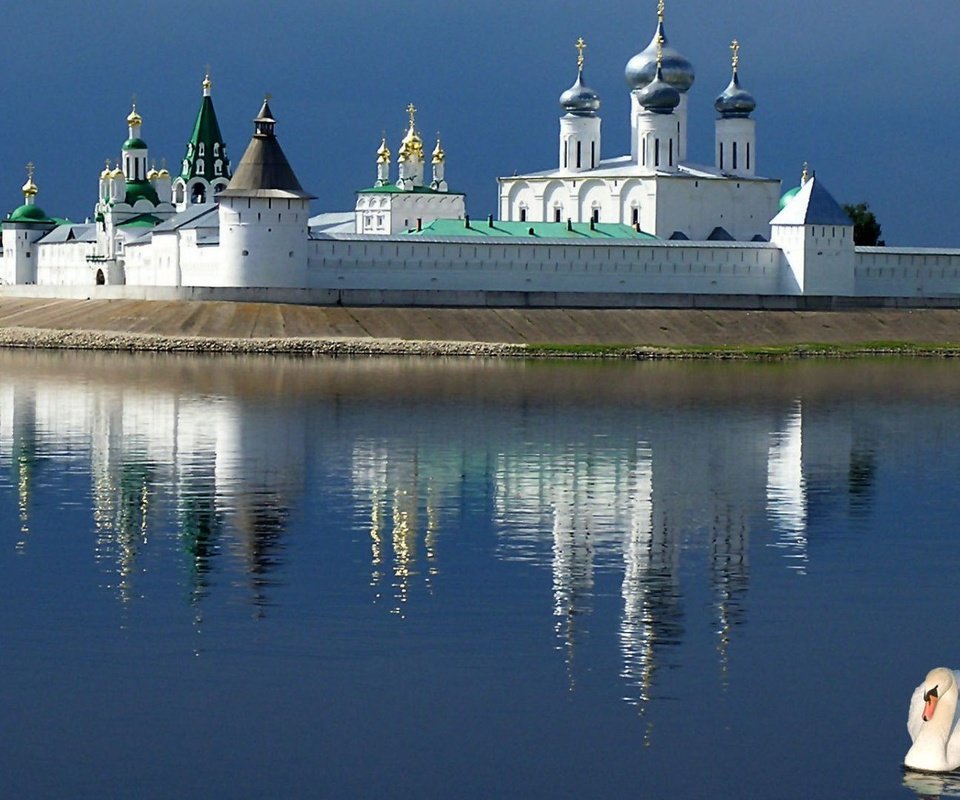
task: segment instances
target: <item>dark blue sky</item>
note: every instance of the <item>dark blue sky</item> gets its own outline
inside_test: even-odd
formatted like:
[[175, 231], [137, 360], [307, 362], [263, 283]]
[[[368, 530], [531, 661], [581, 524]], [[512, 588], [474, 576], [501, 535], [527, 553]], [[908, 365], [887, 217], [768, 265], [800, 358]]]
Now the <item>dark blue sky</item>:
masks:
[[[405, 106], [412, 101], [420, 109], [418, 124], [431, 150], [435, 131], [442, 131], [451, 188], [467, 192], [469, 212], [477, 218], [496, 211], [496, 176], [555, 166], [560, 95], [575, 79], [575, 39], [582, 34], [588, 44], [586, 79], [602, 98], [604, 158], [629, 152], [628, 93], [622, 75], [627, 59], [647, 45], [655, 28], [656, 2], [541, 0], [387, 3], [359, 0], [347, 3], [293, 0], [272, 4], [242, 0], [219, 4], [101, 0], [96, 4], [52, 1], [8, 6], [0, 33], [5, 123], [0, 143], [0, 209], [18, 206], [26, 161], [37, 163], [38, 202], [51, 214], [80, 219], [91, 214], [103, 160], [118, 158], [132, 93], [136, 95], [152, 157], [178, 164], [197, 109], [204, 67], [211, 66], [216, 108], [235, 165], [246, 146], [264, 92], [271, 92], [281, 142], [304, 187], [317, 195], [314, 211], [351, 209], [355, 190], [373, 183], [375, 154], [383, 129], [394, 153], [406, 122]], [[953, 133], [960, 125], [960, 54], [953, 41], [960, 26], [958, 0], [927, 0], [912, 7], [901, 0], [841, 3], [818, 0], [667, 0], [667, 32], [672, 44], [693, 62], [698, 76], [690, 97], [690, 160], [710, 163], [713, 156], [713, 99], [729, 81], [729, 40], [741, 40], [741, 83], [757, 97], [759, 171], [795, 186], [805, 159], [841, 202], [869, 201], [882, 222], [888, 245], [960, 245], [960, 232], [954, 223], [958, 170]]]

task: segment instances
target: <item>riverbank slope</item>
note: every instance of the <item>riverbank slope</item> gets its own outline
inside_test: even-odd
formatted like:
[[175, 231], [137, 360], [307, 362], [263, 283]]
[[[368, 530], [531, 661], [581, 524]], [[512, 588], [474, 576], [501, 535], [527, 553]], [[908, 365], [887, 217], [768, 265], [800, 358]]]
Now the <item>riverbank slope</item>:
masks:
[[960, 309], [863, 309], [839, 311], [794, 311], [678, 309], [564, 309], [333, 307], [215, 301], [65, 300], [26, 298], [0, 298], [0, 346], [68, 347], [146, 350], [209, 350], [291, 352], [419, 352], [496, 354], [553, 353], [588, 354], [622, 350], [651, 353], [744, 352], [766, 349], [790, 351], [910, 351], [960, 353]]

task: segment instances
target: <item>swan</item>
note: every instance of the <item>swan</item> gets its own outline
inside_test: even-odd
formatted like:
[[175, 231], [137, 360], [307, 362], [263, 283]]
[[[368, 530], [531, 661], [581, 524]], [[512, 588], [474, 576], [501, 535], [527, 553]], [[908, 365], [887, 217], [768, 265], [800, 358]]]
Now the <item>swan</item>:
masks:
[[907, 728], [913, 742], [904, 759], [904, 766], [911, 769], [935, 772], [944, 772], [960, 768], [960, 727], [958, 723], [958, 688], [960, 684], [960, 671], [939, 667], [929, 672], [923, 682], [913, 692], [908, 713]]

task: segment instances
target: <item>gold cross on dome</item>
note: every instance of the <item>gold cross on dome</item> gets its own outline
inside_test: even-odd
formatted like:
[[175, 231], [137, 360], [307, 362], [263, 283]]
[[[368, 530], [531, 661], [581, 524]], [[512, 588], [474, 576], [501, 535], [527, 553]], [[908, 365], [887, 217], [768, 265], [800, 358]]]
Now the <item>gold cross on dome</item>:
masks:
[[658, 34], [657, 41], [657, 65], [658, 69], [662, 67], [663, 50], [664, 38], [662, 34]]
[[415, 124], [415, 115], [417, 110], [412, 102], [407, 106], [406, 110], [409, 115], [411, 129]]
[[739, 63], [739, 59], [740, 43], [735, 38], [731, 43], [730, 48], [732, 55], [732, 63], [733, 71], [736, 72], [738, 68]]
[[578, 50], [578, 57], [577, 61], [578, 69], [582, 70], [584, 63], [584, 51], [587, 46], [582, 37], [579, 37], [574, 47]]
[[659, 22], [663, 22], [665, 13], [665, 0], [659, 0], [658, 3], [658, 10], [657, 10]]
[[26, 166], [27, 173], [28, 179], [32, 180], [35, 169], [35, 165], [31, 160]]

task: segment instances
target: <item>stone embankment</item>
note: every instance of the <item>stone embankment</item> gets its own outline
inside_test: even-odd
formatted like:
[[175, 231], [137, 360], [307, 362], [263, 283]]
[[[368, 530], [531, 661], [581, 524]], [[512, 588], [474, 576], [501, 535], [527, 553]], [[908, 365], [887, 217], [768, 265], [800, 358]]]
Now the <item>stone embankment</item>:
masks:
[[660, 357], [896, 353], [912, 352], [929, 355], [960, 355], [960, 309], [867, 309], [844, 311], [759, 311], [688, 309], [617, 309], [353, 308], [207, 301], [67, 300], [4, 298], [0, 300], [0, 346], [138, 351], [242, 353], [285, 353], [311, 355], [410, 355], [499, 357], [566, 356]]

